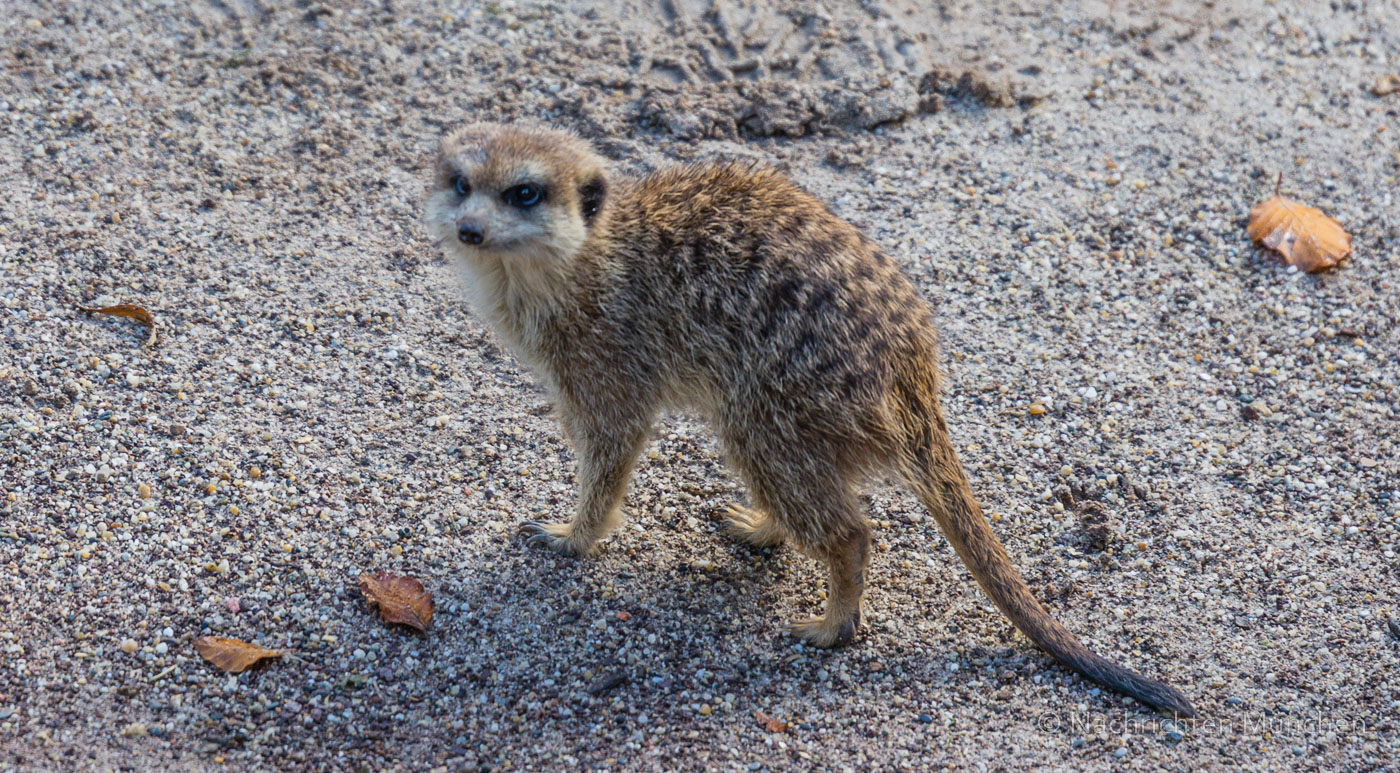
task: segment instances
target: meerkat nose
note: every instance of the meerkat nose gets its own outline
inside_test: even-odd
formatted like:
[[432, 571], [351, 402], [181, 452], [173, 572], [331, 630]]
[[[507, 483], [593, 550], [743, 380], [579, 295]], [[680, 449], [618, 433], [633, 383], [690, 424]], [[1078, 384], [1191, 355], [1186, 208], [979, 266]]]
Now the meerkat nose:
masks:
[[459, 240], [465, 243], [473, 245], [478, 245], [482, 243], [484, 239], [484, 235], [482, 231], [474, 225], [464, 224], [458, 227]]

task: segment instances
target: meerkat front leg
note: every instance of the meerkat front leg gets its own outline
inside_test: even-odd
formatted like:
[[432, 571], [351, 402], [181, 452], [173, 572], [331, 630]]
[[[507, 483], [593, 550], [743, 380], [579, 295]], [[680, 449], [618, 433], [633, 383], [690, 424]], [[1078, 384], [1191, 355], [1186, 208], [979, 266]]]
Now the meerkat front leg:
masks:
[[578, 457], [579, 501], [575, 517], [567, 523], [527, 522], [521, 526], [521, 532], [531, 535], [526, 544], [546, 548], [565, 555], [584, 556], [592, 552], [598, 540], [610, 533], [621, 521], [620, 506], [631, 472], [645, 439], [646, 422], [634, 421], [610, 425], [566, 414], [564, 420], [567, 432], [574, 442]]

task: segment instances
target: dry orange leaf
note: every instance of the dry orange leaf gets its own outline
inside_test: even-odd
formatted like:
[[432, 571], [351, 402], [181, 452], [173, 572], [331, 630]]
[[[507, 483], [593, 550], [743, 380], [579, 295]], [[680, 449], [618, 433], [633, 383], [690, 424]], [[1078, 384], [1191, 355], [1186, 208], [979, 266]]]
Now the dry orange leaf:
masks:
[[1279, 252], [1290, 264], [1310, 273], [1333, 267], [1351, 251], [1350, 236], [1337, 221], [1325, 215], [1319, 210], [1282, 197], [1276, 192], [1275, 196], [1259, 204], [1251, 211], [1247, 231], [1251, 239]]
[[760, 711], [756, 711], [754, 717], [769, 733], [783, 733], [788, 729], [789, 725], [788, 723], [770, 716]]
[[272, 650], [231, 638], [216, 636], [202, 636], [195, 639], [193, 643], [200, 655], [220, 669], [233, 673], [240, 673], [264, 659], [281, 657], [286, 650]]
[[86, 313], [98, 313], [124, 317], [134, 319], [148, 326], [150, 332], [142, 345], [147, 347], [155, 345], [157, 334], [157, 326], [154, 316], [145, 308], [131, 304], [117, 304], [119, 305], [98, 308], [78, 305], [78, 309]]
[[382, 617], [386, 622], [407, 625], [421, 632], [425, 630], [433, 615], [432, 595], [427, 592], [421, 582], [414, 578], [381, 572], [374, 575], [362, 575], [359, 579], [359, 587], [367, 599], [378, 606]]

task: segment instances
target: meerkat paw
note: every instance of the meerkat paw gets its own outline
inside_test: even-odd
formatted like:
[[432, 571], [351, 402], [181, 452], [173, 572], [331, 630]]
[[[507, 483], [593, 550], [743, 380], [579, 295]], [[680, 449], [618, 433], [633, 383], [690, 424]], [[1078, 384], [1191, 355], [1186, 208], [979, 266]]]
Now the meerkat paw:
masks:
[[568, 556], [581, 557], [590, 554], [593, 545], [591, 541], [585, 544], [578, 538], [578, 534], [572, 523], [552, 523], [537, 521], [530, 521], [521, 525], [519, 532], [524, 535], [529, 535], [525, 544], [530, 547], [541, 547]]
[[727, 506], [723, 514], [727, 533], [751, 546], [760, 548], [777, 546], [783, 542], [783, 535], [774, 520], [766, 514], [737, 505], [732, 504]]
[[820, 648], [826, 648], [843, 646], [851, 642], [858, 627], [859, 618], [849, 617], [842, 619], [829, 616], [818, 616], [794, 623], [789, 626], [789, 633], [810, 645]]

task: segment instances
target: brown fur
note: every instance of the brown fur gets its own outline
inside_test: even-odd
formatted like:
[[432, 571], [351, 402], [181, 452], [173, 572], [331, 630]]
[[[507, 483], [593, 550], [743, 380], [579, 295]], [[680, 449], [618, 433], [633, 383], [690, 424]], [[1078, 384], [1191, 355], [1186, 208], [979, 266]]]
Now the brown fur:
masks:
[[[608, 181], [604, 164], [583, 141], [564, 131], [472, 125], [443, 139], [428, 221], [448, 252], [460, 259], [476, 306], [546, 382], [579, 457], [580, 503], [570, 523], [527, 523], [531, 543], [572, 555], [586, 555], [615, 525], [631, 468], [658, 411], [669, 406], [698, 409], [718, 431], [727, 456], [748, 484], [753, 507], [730, 509], [730, 531], [758, 546], [788, 542], [827, 564], [830, 588], [825, 615], [795, 624], [793, 633], [818, 646], [844, 645], [858, 629], [870, 550], [870, 527], [856, 500], [857, 485], [873, 475], [893, 471], [909, 483], [990, 598], [1030, 638], [1067, 666], [1156, 707], [1190, 715], [1190, 705], [1179, 692], [1114, 665], [1087, 650], [1037, 603], [1011, 563], [971, 493], [941, 416], [932, 315], [894, 262], [861, 234], [774, 170], [735, 164], [670, 168], [639, 179]], [[546, 201], [527, 211], [502, 204], [498, 193], [526, 178], [545, 186]], [[607, 190], [600, 210], [589, 218], [580, 211], [581, 190]], [[461, 224], [486, 228], [482, 245], [467, 245], [456, 238]], [[466, 175], [473, 191], [465, 200], [452, 189], [454, 175]]]

